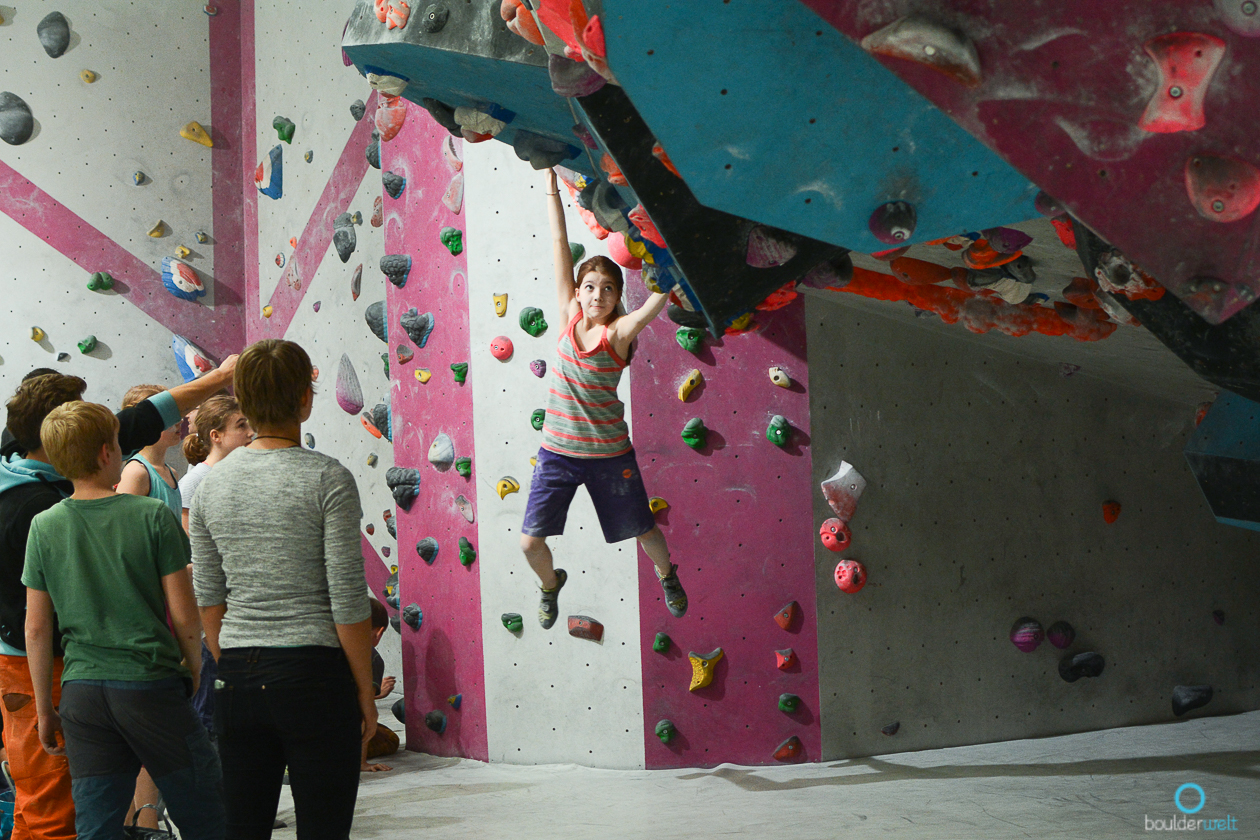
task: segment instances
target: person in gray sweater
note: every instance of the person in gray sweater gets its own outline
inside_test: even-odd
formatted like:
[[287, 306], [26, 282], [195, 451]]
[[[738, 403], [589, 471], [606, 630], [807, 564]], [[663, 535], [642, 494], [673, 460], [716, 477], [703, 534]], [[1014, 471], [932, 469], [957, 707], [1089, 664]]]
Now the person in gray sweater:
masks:
[[305, 351], [293, 342], [270, 339], [251, 344], [241, 355], [233, 378], [237, 400], [256, 434], [253, 442], [230, 453], [204, 478], [192, 501], [189, 518], [195, 589], [210, 651], [218, 661], [214, 721], [223, 768], [228, 835], [236, 840], [270, 837], [286, 765], [290, 780], [299, 840], [344, 840], [350, 831], [357, 794], [362, 744], [376, 731], [377, 716], [371, 670], [371, 618], [360, 547], [361, 500], [351, 472], [333, 458], [301, 447], [301, 423], [310, 417], [313, 395], [311, 362]]

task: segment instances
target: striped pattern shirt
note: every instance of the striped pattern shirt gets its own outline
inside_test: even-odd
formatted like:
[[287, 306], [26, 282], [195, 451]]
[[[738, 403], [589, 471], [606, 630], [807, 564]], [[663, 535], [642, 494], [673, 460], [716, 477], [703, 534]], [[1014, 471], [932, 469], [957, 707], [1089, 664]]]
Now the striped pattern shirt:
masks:
[[617, 388], [627, 363], [616, 354], [609, 341], [606, 326], [597, 347], [587, 351], [579, 350], [573, 335], [576, 324], [582, 316], [580, 310], [569, 323], [558, 342], [558, 360], [553, 366], [549, 400], [543, 427], [543, 448], [561, 455], [578, 458], [601, 458], [622, 455], [632, 450], [624, 415], [624, 406], [617, 396]]

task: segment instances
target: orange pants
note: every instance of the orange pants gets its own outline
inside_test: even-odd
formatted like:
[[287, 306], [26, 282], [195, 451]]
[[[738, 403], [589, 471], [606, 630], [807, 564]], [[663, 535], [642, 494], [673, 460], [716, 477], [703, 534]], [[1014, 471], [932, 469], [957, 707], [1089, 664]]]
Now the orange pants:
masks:
[[[3, 709], [3, 735], [11, 773], [16, 789], [15, 813], [12, 840], [72, 840], [76, 837], [74, 808], [71, 791], [71, 778], [65, 756], [53, 756], [44, 751], [39, 739], [36, 708], [27, 658], [18, 656], [0, 655], [0, 705]], [[54, 707], [60, 703], [63, 660], [57, 657], [54, 661], [53, 688]]]

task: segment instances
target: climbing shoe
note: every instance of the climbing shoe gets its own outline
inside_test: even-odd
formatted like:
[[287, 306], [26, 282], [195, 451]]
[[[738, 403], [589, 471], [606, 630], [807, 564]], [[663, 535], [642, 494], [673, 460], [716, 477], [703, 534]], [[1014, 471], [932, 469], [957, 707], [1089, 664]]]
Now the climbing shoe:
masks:
[[677, 564], [673, 564], [668, 575], [662, 576], [658, 569], [655, 570], [664, 592], [666, 605], [673, 617], [680, 618], [685, 614], [688, 605], [687, 596], [677, 575]]
[[558, 584], [552, 589], [541, 589], [541, 595], [538, 615], [541, 626], [545, 629], [551, 628], [558, 617], [558, 594], [567, 581], [567, 573], [562, 569], [554, 569]]

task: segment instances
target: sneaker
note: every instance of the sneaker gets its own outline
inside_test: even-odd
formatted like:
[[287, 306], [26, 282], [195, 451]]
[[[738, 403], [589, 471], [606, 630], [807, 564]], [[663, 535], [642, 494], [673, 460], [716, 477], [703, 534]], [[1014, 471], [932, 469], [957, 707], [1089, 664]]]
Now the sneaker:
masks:
[[686, 594], [677, 575], [677, 564], [673, 564], [669, 574], [664, 576], [656, 569], [657, 576], [661, 583], [664, 593], [667, 607], [672, 616], [679, 618], [683, 617], [687, 609], [688, 603]]
[[558, 584], [552, 589], [541, 589], [541, 594], [538, 614], [541, 626], [545, 629], [551, 629], [558, 617], [558, 594], [567, 581], [567, 573], [562, 569], [554, 569]]

